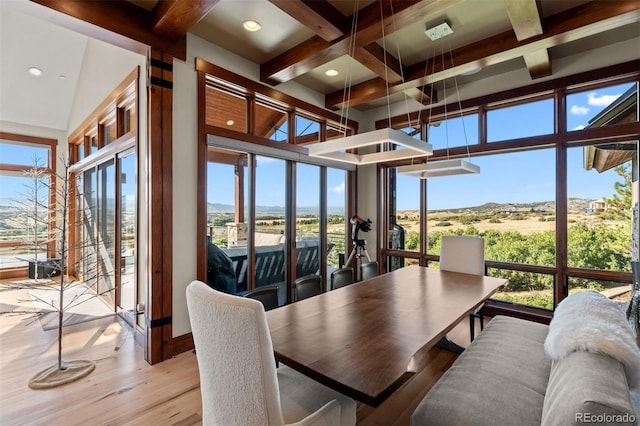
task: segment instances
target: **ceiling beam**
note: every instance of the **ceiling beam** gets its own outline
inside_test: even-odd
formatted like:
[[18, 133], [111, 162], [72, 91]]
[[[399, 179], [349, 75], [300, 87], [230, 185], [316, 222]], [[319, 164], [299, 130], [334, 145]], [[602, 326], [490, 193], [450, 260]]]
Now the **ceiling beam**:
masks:
[[377, 43], [372, 43], [368, 45], [356, 47], [352, 57], [380, 77], [385, 79], [391, 84], [395, 84], [401, 82], [403, 77], [403, 71], [400, 62], [393, 56], [387, 52]]
[[423, 105], [428, 105], [437, 102], [437, 91], [434, 90], [432, 85], [428, 85], [405, 90], [404, 92], [405, 94]]
[[152, 11], [153, 17], [153, 31], [173, 41], [177, 40], [185, 36], [187, 32], [201, 20], [220, 0], [193, 0], [188, 2], [177, 0], [160, 0], [155, 6]]
[[[332, 42], [328, 42], [316, 35], [261, 65], [260, 70], [261, 81], [274, 85], [293, 79], [344, 55], [350, 54], [353, 47], [351, 36], [355, 37], [355, 43], [359, 46], [366, 46], [371, 44], [382, 37], [383, 32], [387, 36], [404, 26], [429, 19], [442, 13], [451, 7], [465, 0], [402, 0], [394, 5], [392, 2], [372, 3], [358, 12], [354, 31], [350, 28], [345, 34]], [[352, 22], [352, 17], [348, 17], [345, 22]], [[385, 17], [381, 24], [381, 16]]]
[[[539, 0], [504, 0], [506, 10], [518, 41], [522, 41], [534, 37], [542, 35], [543, 33], [541, 9]], [[552, 74], [552, 70], [551, 61], [547, 49], [541, 49], [541, 50], [524, 54], [523, 57], [532, 79], [535, 79], [548, 76]]]
[[523, 57], [531, 78], [532, 80], [552, 75], [552, 67], [550, 58], [547, 49], [540, 49], [540, 50], [524, 54]]
[[[186, 34], [172, 41], [154, 32], [153, 27], [154, 18], [153, 14], [127, 1], [122, 0], [100, 1], [70, 0], [63, 1], [53, 0], [30, 0], [36, 3], [85, 22], [64, 23], [65, 26], [90, 37], [136, 51], [130, 46], [124, 44], [121, 36], [158, 49], [179, 59], [186, 60]], [[96, 28], [97, 26], [108, 31], [104, 31]]]
[[[441, 58], [434, 58], [406, 67], [405, 82], [389, 86], [388, 90], [382, 79], [377, 78], [352, 86], [349, 104], [354, 106], [384, 97], [388, 94], [399, 93], [416, 86], [429, 84], [479, 68], [511, 60], [537, 51], [544, 50], [602, 32], [640, 21], [640, 2], [590, 2], [546, 18], [543, 23], [545, 30], [544, 34], [519, 42], [511, 30], [465, 46], [452, 52], [453, 60], [444, 62]], [[325, 95], [325, 107], [334, 109], [342, 107], [342, 91]], [[435, 70], [430, 74], [425, 74], [424, 69]], [[451, 62], [460, 65], [451, 66]]]
[[343, 14], [330, 3], [326, 0], [270, 0], [268, 1], [308, 28], [316, 35], [324, 40], [329, 42], [337, 39], [345, 34], [347, 28], [344, 24], [345, 18]]
[[504, 0], [506, 10], [517, 39], [520, 41], [536, 36], [542, 35], [543, 33], [540, 5], [538, 0]]

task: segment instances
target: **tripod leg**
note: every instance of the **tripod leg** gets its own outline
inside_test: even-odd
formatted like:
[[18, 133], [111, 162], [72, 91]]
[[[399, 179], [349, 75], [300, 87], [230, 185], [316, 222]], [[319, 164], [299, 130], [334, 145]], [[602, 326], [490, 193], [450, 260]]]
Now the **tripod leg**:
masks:
[[369, 255], [366, 249], [367, 248], [363, 249], [365, 255], [368, 261], [371, 262], [370, 256]]
[[346, 262], [345, 263], [345, 267], [349, 267], [350, 263], [352, 260], [356, 255], [356, 248], [353, 248]]

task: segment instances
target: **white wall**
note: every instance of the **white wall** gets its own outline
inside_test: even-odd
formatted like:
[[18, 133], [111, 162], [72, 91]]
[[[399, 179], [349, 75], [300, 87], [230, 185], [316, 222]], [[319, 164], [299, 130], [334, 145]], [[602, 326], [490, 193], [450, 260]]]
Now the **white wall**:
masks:
[[[144, 56], [134, 53], [98, 40], [88, 38], [83, 61], [67, 128], [69, 136], [82, 123], [84, 119], [100, 105], [104, 100], [124, 79], [136, 66], [140, 66], [143, 78], [141, 84], [144, 89], [146, 60]], [[146, 120], [146, 88], [144, 92], [144, 103], [140, 108]], [[146, 123], [140, 116], [140, 123]], [[142, 125], [143, 129], [146, 135], [146, 126]]]

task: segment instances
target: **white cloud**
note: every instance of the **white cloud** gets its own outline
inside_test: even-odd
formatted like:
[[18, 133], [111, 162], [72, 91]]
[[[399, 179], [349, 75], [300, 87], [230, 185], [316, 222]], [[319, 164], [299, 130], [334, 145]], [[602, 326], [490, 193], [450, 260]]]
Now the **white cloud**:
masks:
[[621, 94], [611, 95], [604, 95], [598, 96], [596, 92], [588, 93], [588, 104], [591, 106], [607, 106], [616, 100]]
[[577, 130], [581, 130], [585, 128], [585, 125], [579, 125], [577, 126], [570, 130], [573, 130], [571, 131]]
[[345, 184], [346, 183], [342, 182], [340, 184], [335, 186], [330, 189], [331, 192], [340, 193], [344, 193], [345, 189]]
[[582, 107], [577, 105], [573, 105], [570, 110], [571, 114], [576, 115], [587, 115], [589, 111], [589, 108], [587, 107]]

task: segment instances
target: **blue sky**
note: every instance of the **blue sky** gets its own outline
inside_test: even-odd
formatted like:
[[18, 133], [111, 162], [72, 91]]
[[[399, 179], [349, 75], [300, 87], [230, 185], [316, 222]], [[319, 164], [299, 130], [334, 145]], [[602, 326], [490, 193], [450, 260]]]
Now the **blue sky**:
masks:
[[[518, 203], [555, 200], [555, 149], [543, 149], [531, 152], [473, 157], [472, 162], [482, 167], [479, 175], [454, 176], [431, 179], [428, 183], [429, 210], [476, 206], [487, 202]], [[489, 142], [531, 135], [553, 133], [553, 113], [551, 101], [539, 101], [523, 107], [510, 108], [488, 113]], [[613, 172], [584, 171], [582, 164], [582, 148], [571, 148], [568, 153], [569, 197], [596, 199], [613, 194], [613, 184], [620, 178]], [[569, 129], [581, 129], [597, 114], [631, 86], [627, 84], [570, 95], [567, 100], [567, 121]], [[258, 161], [258, 197], [257, 204], [261, 206], [283, 206], [285, 189], [284, 161], [260, 157]], [[436, 149], [463, 145], [477, 143], [477, 125], [473, 118], [464, 118], [464, 129], [461, 118], [450, 117], [450, 124], [431, 127], [430, 140]], [[233, 170], [231, 166], [209, 165], [208, 202], [234, 204], [234, 191]], [[298, 180], [304, 184], [297, 194], [299, 206], [318, 206], [317, 183], [319, 179], [317, 167], [304, 165], [298, 169]], [[400, 186], [398, 193], [398, 210], [418, 209], [418, 178], [399, 176]], [[328, 173], [328, 206], [344, 206], [345, 173], [331, 168]], [[30, 164], [34, 150], [26, 147], [9, 147], [3, 145], [0, 151], [0, 162]], [[13, 178], [1, 177], [0, 182], [0, 201], [4, 202], [23, 187]]]
[[[428, 205], [430, 210], [477, 206], [487, 202], [510, 203], [523, 203], [541, 201], [553, 201], [555, 197], [555, 149], [542, 149], [528, 152], [481, 156], [472, 158], [472, 162], [482, 167], [480, 175], [452, 176], [431, 179], [428, 183]], [[549, 99], [514, 108], [507, 108], [488, 114], [489, 133], [488, 141], [496, 141], [534, 135], [553, 133], [553, 102]], [[568, 151], [568, 191], [570, 197], [596, 199], [613, 195], [613, 183], [620, 179], [615, 172], [609, 171], [601, 174], [594, 170], [584, 171], [581, 148], [576, 146]], [[567, 115], [568, 128], [577, 131], [587, 125], [589, 120], [597, 114], [631, 86], [627, 84], [568, 96]], [[284, 205], [284, 162], [261, 157], [258, 162], [258, 196], [257, 205], [265, 206]], [[468, 144], [476, 144], [478, 140], [476, 119], [464, 118], [464, 129], [461, 118], [450, 116], [450, 124], [431, 128], [430, 139], [435, 149], [447, 148], [447, 134], [449, 147], [465, 145], [465, 135]], [[305, 166], [298, 171], [298, 178], [305, 187], [297, 193], [298, 206], [316, 206], [318, 198], [317, 186], [318, 176], [317, 167]], [[210, 170], [219, 178], [209, 179], [208, 200], [233, 205], [233, 183], [232, 174], [226, 171], [216, 173], [210, 166]], [[399, 176], [398, 210], [416, 210], [419, 205], [418, 179], [414, 177]], [[334, 170], [329, 173], [329, 206], [344, 205], [344, 173]]]

